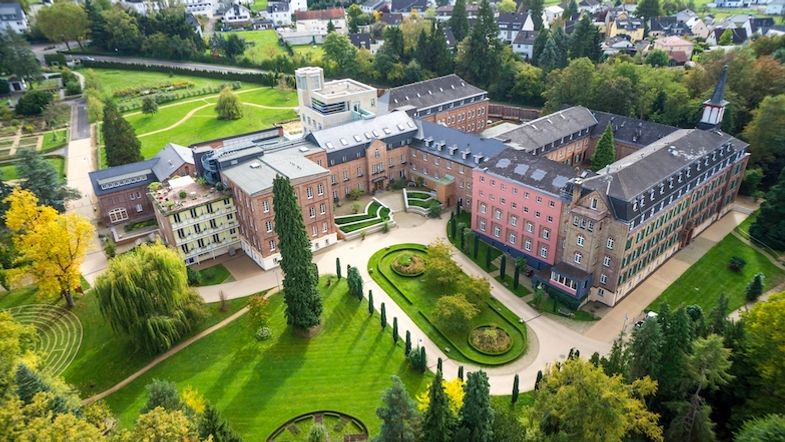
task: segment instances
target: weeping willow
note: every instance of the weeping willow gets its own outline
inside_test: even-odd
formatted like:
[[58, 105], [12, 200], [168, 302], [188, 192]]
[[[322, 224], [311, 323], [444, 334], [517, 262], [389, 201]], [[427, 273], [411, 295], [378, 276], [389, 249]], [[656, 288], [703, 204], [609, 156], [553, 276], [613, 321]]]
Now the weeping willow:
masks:
[[170, 348], [192, 329], [194, 325], [206, 315], [200, 298], [188, 286], [185, 266], [180, 256], [174, 251], [159, 243], [137, 247], [131, 252], [119, 256], [110, 261], [108, 270], [96, 280], [95, 291], [99, 301], [100, 311], [116, 333], [128, 336], [136, 346], [150, 353], [160, 353]]

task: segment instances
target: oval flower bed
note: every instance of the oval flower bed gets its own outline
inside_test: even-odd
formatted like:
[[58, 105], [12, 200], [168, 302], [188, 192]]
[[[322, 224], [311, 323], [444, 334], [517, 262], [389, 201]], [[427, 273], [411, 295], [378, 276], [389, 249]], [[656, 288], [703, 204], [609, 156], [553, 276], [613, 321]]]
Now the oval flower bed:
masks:
[[469, 338], [469, 344], [476, 350], [482, 353], [490, 355], [500, 355], [509, 351], [512, 346], [512, 338], [505, 330], [495, 325], [485, 325], [477, 327], [471, 331]]
[[398, 275], [409, 277], [414, 277], [422, 275], [425, 271], [426, 261], [424, 257], [419, 255], [406, 253], [398, 256], [391, 265], [391, 267]]

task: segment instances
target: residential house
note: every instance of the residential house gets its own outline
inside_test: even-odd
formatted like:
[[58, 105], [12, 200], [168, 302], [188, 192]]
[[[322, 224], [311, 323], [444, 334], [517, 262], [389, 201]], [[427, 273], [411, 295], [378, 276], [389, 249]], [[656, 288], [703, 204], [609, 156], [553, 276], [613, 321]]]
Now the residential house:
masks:
[[537, 31], [519, 31], [516, 37], [512, 44], [512, 51], [527, 60], [531, 60], [533, 57], [533, 48], [537, 35]]
[[745, 44], [748, 40], [748, 35], [745, 28], [722, 28], [718, 27], [713, 29], [706, 40], [706, 43], [710, 46], [718, 46], [722, 35], [726, 30], [726, 29], [731, 31], [731, 45], [740, 45]]
[[778, 16], [782, 15], [785, 10], [785, 0], [771, 0], [766, 4], [765, 14], [770, 15]]
[[602, 7], [602, 3], [598, 0], [580, 0], [578, 3], [578, 8], [579, 12], [588, 12], [592, 14], [598, 11]]
[[606, 36], [610, 38], [620, 35], [627, 35], [633, 43], [642, 40], [644, 36], [644, 24], [642, 20], [622, 9], [616, 9], [609, 12], [606, 18], [607, 28]]
[[487, 119], [488, 97], [487, 92], [468, 83], [455, 74], [449, 75], [389, 89], [379, 99], [380, 113], [392, 111], [398, 109], [405, 111], [415, 118], [434, 122], [466, 132], [481, 132], [485, 127]]
[[371, 50], [372, 42], [371, 35], [368, 33], [349, 33], [348, 36], [350, 41], [353, 45], [359, 49], [364, 49]]
[[29, 29], [29, 24], [25, 14], [19, 3], [0, 3], [0, 31], [10, 30], [19, 33], [26, 33]]
[[[449, 20], [451, 18], [454, 5], [448, 4], [443, 6], [439, 6], [436, 10], [436, 20], [440, 22], [444, 22]], [[476, 19], [478, 14], [479, 8], [478, 4], [474, 3], [470, 3], [465, 5], [466, 13], [468, 19]]]
[[397, 26], [401, 24], [403, 20], [403, 13], [397, 13], [383, 12], [380, 21], [388, 26]]
[[189, 12], [186, 12], [185, 15], [186, 22], [192, 27], [194, 32], [201, 37], [203, 37], [203, 33], [202, 30], [201, 25], [195, 15]]
[[390, 8], [390, 12], [401, 13], [407, 15], [414, 11], [418, 13], [424, 13], [427, 8], [428, 8], [429, 4], [428, 0], [391, 0]]
[[273, 23], [277, 27], [287, 27], [292, 25], [292, 11], [290, 11], [290, 3], [286, 1], [269, 1], [266, 9], [262, 12], [261, 16], [265, 19]]
[[617, 35], [617, 36], [609, 38], [603, 41], [601, 47], [604, 55], [609, 56], [619, 54], [623, 54], [634, 55], [637, 51], [636, 45], [630, 41], [629, 36], [623, 35]]
[[252, 26], [254, 30], [271, 30], [275, 29], [275, 24], [273, 21], [266, 19], [256, 19], [252, 22]]
[[445, 35], [445, 38], [447, 43], [447, 47], [452, 50], [456, 49], [457, 42], [452, 30], [445, 26], [442, 29]]
[[662, 16], [660, 17], [654, 17], [650, 19], [649, 35], [654, 37], [669, 36], [681, 36], [690, 35], [692, 32], [690, 27], [684, 22], [678, 21], [677, 16]]
[[190, 13], [194, 15], [202, 15], [212, 17], [216, 10], [218, 5], [216, 0], [184, 0], [183, 5], [185, 6], [186, 12]]
[[544, 18], [543, 22], [549, 25], [555, 20], [562, 17], [564, 10], [561, 6], [557, 5], [552, 5], [545, 8], [543, 12]]
[[224, 25], [231, 27], [241, 27], [250, 25], [251, 21], [251, 13], [249, 9], [239, 3], [235, 2], [225, 11], [222, 17]]
[[288, 1], [289, 5], [289, 11], [304, 11], [308, 10], [307, 0], [285, 0], [283, 1]]
[[497, 24], [499, 28], [499, 39], [504, 42], [511, 43], [515, 40], [519, 32], [524, 31], [534, 31], [534, 25], [531, 16], [527, 13], [500, 13], [497, 18]]
[[345, 10], [341, 7], [318, 10], [295, 11], [295, 16], [298, 30], [302, 30], [318, 34], [325, 35], [330, 22], [332, 22], [336, 32], [347, 35], [348, 31], [346, 20]]
[[785, 35], [785, 25], [776, 25], [772, 27], [767, 31], [766, 36], [778, 36]]
[[376, 11], [389, 10], [390, 4], [390, 0], [368, 0], [363, 3], [361, 7], [363, 12], [367, 14], [371, 14]]
[[761, 36], [765, 35], [771, 27], [775, 26], [775, 23], [773, 17], [750, 17], [743, 25], [746, 31], [748, 36]]
[[746, 8], [749, 4], [749, 0], [715, 0], [715, 4], [717, 8]]
[[654, 42], [653, 48], [665, 51], [668, 55], [671, 61], [678, 65], [683, 65], [685, 62], [690, 60], [692, 56], [694, 45], [691, 41], [686, 40], [678, 36], [658, 37]]

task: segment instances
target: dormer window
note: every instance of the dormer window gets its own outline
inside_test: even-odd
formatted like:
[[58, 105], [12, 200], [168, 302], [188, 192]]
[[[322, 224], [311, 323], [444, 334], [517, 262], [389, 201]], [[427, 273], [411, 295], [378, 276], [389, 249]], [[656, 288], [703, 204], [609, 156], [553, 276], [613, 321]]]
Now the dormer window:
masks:
[[671, 177], [669, 181], [669, 188], [671, 188], [672, 190], [673, 186], [673, 178]]
[[592, 198], [590, 202], [590, 208], [596, 210], [598, 206], [598, 202], [597, 198]]
[[664, 183], [662, 183], [659, 190], [660, 194], [663, 194], [664, 193], [664, 189], [665, 187]]
[[638, 209], [638, 203], [637, 201], [633, 203], [633, 211], [637, 211]]
[[654, 200], [655, 192], [653, 189], [650, 192], [650, 200], [652, 201]]

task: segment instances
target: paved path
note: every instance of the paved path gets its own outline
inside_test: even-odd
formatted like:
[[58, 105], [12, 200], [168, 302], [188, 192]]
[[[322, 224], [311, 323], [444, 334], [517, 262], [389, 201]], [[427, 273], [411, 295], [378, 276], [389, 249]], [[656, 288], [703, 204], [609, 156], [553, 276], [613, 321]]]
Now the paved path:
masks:
[[[335, 274], [335, 258], [340, 256], [342, 267], [350, 264], [359, 268], [364, 281], [365, 290], [372, 289], [377, 309], [381, 302], [385, 302], [388, 319], [398, 318], [401, 335], [408, 329], [412, 334], [413, 343], [421, 342], [426, 348], [430, 366], [435, 367], [437, 358], [442, 357], [444, 371], [448, 377], [456, 377], [459, 364], [464, 366], [466, 371], [473, 371], [481, 368], [470, 364], [463, 364], [453, 361], [426, 336], [404, 312], [370, 277], [367, 271], [367, 263], [372, 254], [384, 247], [403, 242], [413, 242], [427, 244], [438, 238], [445, 239], [446, 218], [425, 221], [418, 215], [397, 212], [395, 216], [399, 225], [417, 224], [416, 228], [396, 227], [387, 234], [374, 234], [364, 240], [345, 241], [313, 256], [321, 274]], [[526, 356], [502, 367], [482, 368], [489, 374], [492, 394], [510, 394], [514, 375], [519, 373], [522, 389], [527, 390], [533, 388], [537, 371], [556, 361], [565, 359], [571, 347], [579, 349], [583, 355], [590, 355], [596, 351], [606, 354], [611, 344], [587, 338], [552, 319], [541, 315], [494, 280], [490, 280], [493, 295], [527, 323], [529, 330], [530, 349]], [[268, 287], [276, 287], [283, 278], [279, 269], [259, 273], [247, 279], [196, 289], [208, 303], [219, 300], [219, 292], [223, 291], [229, 298], [243, 297]], [[456, 250], [453, 257], [467, 274], [475, 276], [487, 276], [483, 270]]]
[[733, 210], [705, 230], [686, 247], [675, 254], [615, 306], [591, 328], [585, 333], [586, 337], [609, 343], [618, 336], [623, 329], [625, 333], [629, 333], [635, 321], [648, 305], [652, 302], [694, 263], [698, 261], [701, 257], [728, 234], [749, 215], [746, 209], [742, 211]]
[[[97, 229], [97, 204], [94, 200], [94, 196], [88, 173], [97, 169], [96, 152], [91, 135], [91, 127], [88, 120], [84, 100], [81, 99], [72, 103], [71, 139], [66, 150], [66, 165], [68, 186], [78, 190], [82, 196], [78, 199], [68, 202], [66, 207], [69, 212], [75, 212], [87, 218]], [[106, 268], [107, 261], [99, 239], [96, 235], [81, 268], [83, 276], [92, 285], [99, 272]]]
[[83, 400], [81, 404], [86, 405], [105, 398], [129, 384], [142, 375], [154, 367], [195, 342], [222, 328], [248, 312], [248, 307], [244, 307], [230, 316], [216, 324], [181, 342], [162, 354], [157, 356], [149, 363], [128, 377], [106, 390]]

